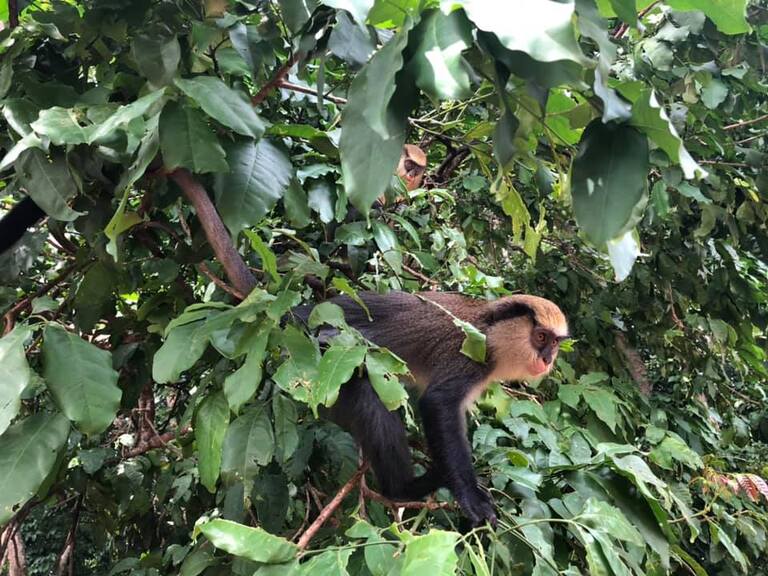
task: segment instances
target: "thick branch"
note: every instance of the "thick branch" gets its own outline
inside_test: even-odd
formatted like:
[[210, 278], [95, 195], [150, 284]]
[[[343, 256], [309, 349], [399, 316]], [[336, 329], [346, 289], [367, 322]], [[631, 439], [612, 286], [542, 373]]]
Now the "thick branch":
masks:
[[189, 171], [181, 167], [169, 175], [178, 184], [190, 202], [194, 206], [207, 238], [218, 260], [222, 265], [231, 285], [242, 294], [249, 294], [256, 284], [255, 280], [245, 263], [233, 244], [229, 234], [205, 189], [197, 182]]
[[19, 24], [19, 17], [18, 0], [9, 0], [8, 3], [9, 19], [9, 23], [10, 29], [16, 28]]
[[135, 457], [145, 453], [150, 450], [164, 446], [174, 439], [178, 435], [182, 435], [187, 433], [190, 431], [190, 427], [185, 427], [180, 430], [182, 431], [173, 430], [150, 438], [145, 442], [141, 442], [136, 446], [130, 450], [125, 451], [123, 454], [123, 458], [127, 459]]
[[307, 529], [298, 541], [297, 546], [303, 550], [327, 520], [335, 511], [346, 497], [359, 482], [368, 468], [368, 464], [365, 462], [345, 484], [328, 504], [323, 509], [315, 520]]

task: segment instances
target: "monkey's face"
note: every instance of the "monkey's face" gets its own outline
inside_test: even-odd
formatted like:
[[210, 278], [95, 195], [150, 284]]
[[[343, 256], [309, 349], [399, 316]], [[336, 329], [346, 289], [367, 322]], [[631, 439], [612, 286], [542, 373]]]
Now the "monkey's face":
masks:
[[493, 319], [487, 333], [495, 366], [492, 375], [492, 379], [501, 380], [527, 380], [541, 378], [551, 371], [558, 354], [561, 342], [568, 337], [568, 329], [565, 317], [557, 306], [549, 300], [529, 295], [517, 295], [498, 300], [493, 309]]
[[397, 175], [404, 180], [406, 189], [410, 191], [420, 187], [426, 167], [427, 161], [426, 155], [417, 145], [405, 144], [397, 168]]

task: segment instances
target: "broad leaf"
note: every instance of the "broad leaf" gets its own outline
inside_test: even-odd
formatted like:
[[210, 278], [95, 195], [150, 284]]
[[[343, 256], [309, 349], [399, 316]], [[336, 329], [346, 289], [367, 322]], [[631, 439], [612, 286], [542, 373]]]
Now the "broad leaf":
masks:
[[572, 174], [572, 193], [574, 213], [579, 225], [592, 242], [599, 246], [618, 236], [637, 219], [647, 201], [647, 175], [649, 168], [648, 145], [646, 137], [630, 126], [619, 124], [604, 124], [598, 119], [590, 123], [582, 135], [578, 153], [573, 163]]
[[67, 108], [54, 107], [40, 111], [38, 119], [31, 123], [31, 127], [37, 134], [48, 137], [54, 145], [87, 143], [95, 127], [88, 125], [83, 126], [85, 115], [82, 110]]
[[216, 493], [216, 485], [221, 468], [224, 439], [228, 429], [229, 421], [229, 408], [223, 393], [217, 392], [206, 397], [198, 408], [195, 417], [194, 426], [198, 457], [198, 466], [201, 483], [212, 493]]
[[334, 344], [324, 353], [317, 369], [318, 373], [316, 381], [312, 383], [310, 391], [310, 406], [317, 415], [317, 405], [331, 406], [336, 402], [341, 385], [349, 380], [357, 367], [363, 362], [366, 352], [366, 348], [362, 346], [350, 347]]
[[272, 459], [275, 449], [275, 439], [272, 427], [268, 405], [263, 402], [249, 408], [229, 425], [223, 445], [221, 468], [222, 479], [229, 484], [238, 481], [244, 483], [247, 493], [249, 492], [260, 467], [266, 466]]
[[64, 221], [72, 221], [81, 214], [69, 208], [67, 202], [77, 194], [77, 185], [69, 170], [67, 163], [61, 155], [49, 160], [44, 153], [36, 148], [23, 152], [16, 165], [17, 176], [21, 185], [40, 208], [53, 218]]
[[298, 416], [296, 404], [289, 398], [282, 394], [275, 394], [272, 399], [272, 410], [274, 415], [275, 447], [275, 454], [278, 462], [283, 464], [291, 457], [298, 447], [299, 443], [299, 437], [297, 427]]
[[182, 372], [192, 367], [208, 346], [208, 331], [204, 322], [195, 322], [180, 326], [170, 331], [165, 341], [155, 354], [152, 369], [153, 379], [159, 383], [177, 382]]
[[234, 90], [217, 78], [212, 76], [199, 76], [191, 79], [176, 79], [175, 83], [178, 88], [197, 103], [212, 118], [241, 135], [257, 139], [261, 137], [265, 129], [264, 123], [258, 116], [249, 100], [242, 92]]
[[215, 183], [217, 209], [230, 232], [235, 236], [244, 228], [256, 225], [275, 205], [284, 194], [293, 176], [293, 167], [289, 158], [281, 148], [267, 140], [257, 141], [241, 139], [226, 148], [230, 170], [225, 174], [217, 175]]
[[102, 263], [98, 262], [88, 269], [78, 287], [74, 299], [75, 319], [79, 330], [90, 331], [99, 320], [114, 309], [114, 298], [113, 293], [116, 277], [114, 270]]
[[364, 27], [368, 13], [374, 4], [374, 0], [321, 0], [322, 4], [341, 10], [349, 11], [359, 26]]
[[195, 173], [218, 172], [228, 172], [228, 166], [225, 158], [226, 154], [219, 142], [215, 132], [207, 123], [205, 116], [197, 109], [175, 103], [169, 103], [164, 108], [160, 117], [160, 144], [166, 169], [170, 171], [179, 167], [185, 167]]
[[298, 553], [298, 548], [288, 540], [271, 534], [260, 528], [256, 528], [221, 519], [214, 519], [202, 525], [199, 529], [215, 547], [231, 554], [257, 562], [272, 564], [282, 563], [290, 560]]
[[425, 15], [420, 24], [413, 32], [416, 41], [415, 54], [409, 65], [413, 67], [417, 85], [426, 93], [438, 99], [457, 99], [466, 97], [470, 92], [469, 66], [464, 60], [462, 53], [472, 45], [471, 26], [463, 11], [458, 10], [446, 15], [442, 11], [434, 10]]
[[246, 343], [247, 355], [243, 365], [225, 379], [223, 388], [230, 410], [235, 413], [239, 412], [243, 405], [252, 398], [261, 382], [262, 378], [262, 366], [266, 352], [266, 348], [272, 323], [268, 321], [249, 328], [251, 332]]
[[0, 484], [3, 488], [0, 492], [0, 526], [6, 523], [18, 511], [19, 507], [33, 497], [52, 471], [66, 443], [71, 428], [67, 419], [59, 413], [52, 414], [41, 412], [28, 417], [14, 424], [0, 438]]
[[368, 377], [374, 389], [381, 400], [389, 410], [393, 410], [404, 404], [408, 398], [408, 394], [400, 380], [399, 376], [408, 373], [408, 369], [406, 365], [388, 351], [380, 350], [369, 350], [366, 355], [365, 364]]
[[583, 65], [587, 62], [578, 45], [573, 24], [574, 4], [548, 0], [520, 0], [508, 3], [490, 2], [483, 0], [463, 0], [462, 5], [469, 18], [481, 30], [494, 33], [507, 49], [525, 52], [534, 59], [543, 62], [552, 62], [566, 59]]
[[459, 538], [459, 533], [431, 529], [426, 535], [414, 537], [407, 542], [403, 567], [401, 572], [402, 576], [420, 576], [427, 574], [434, 576], [452, 576], [455, 572], [458, 562], [458, 558], [455, 551], [455, 547]]
[[25, 326], [18, 326], [11, 332], [0, 339], [0, 436], [7, 429], [11, 422], [18, 414], [21, 404], [21, 394], [30, 383], [32, 374], [26, 358], [24, 343], [31, 331]]
[[684, 11], [699, 10], [705, 13], [715, 24], [720, 31], [726, 34], [741, 34], [749, 32], [750, 27], [746, 19], [747, 0], [668, 0], [667, 4], [673, 9]]
[[158, 34], [156, 30], [155, 33], [143, 32], [134, 37], [131, 48], [132, 55], [141, 73], [150, 83], [153, 87], [157, 88], [167, 85], [174, 77], [178, 68], [181, 57], [181, 50], [178, 39], [174, 36], [169, 37]]
[[101, 433], [111, 425], [119, 408], [122, 392], [117, 385], [118, 373], [112, 368], [112, 355], [55, 324], [50, 324], [45, 328], [42, 348], [43, 372], [48, 388], [62, 412], [70, 419], [81, 432], [90, 435]]

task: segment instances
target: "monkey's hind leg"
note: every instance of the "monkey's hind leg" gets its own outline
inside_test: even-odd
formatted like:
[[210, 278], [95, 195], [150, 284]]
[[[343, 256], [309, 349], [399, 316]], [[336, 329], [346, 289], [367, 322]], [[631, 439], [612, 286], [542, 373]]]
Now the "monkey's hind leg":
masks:
[[409, 487], [414, 483], [412, 464], [404, 425], [399, 415], [388, 410], [381, 401], [367, 378], [359, 378], [348, 382], [341, 387], [338, 400], [330, 410], [330, 416], [333, 421], [352, 434], [374, 471], [381, 493], [389, 498], [398, 499], [409, 497], [420, 497], [410, 493]]

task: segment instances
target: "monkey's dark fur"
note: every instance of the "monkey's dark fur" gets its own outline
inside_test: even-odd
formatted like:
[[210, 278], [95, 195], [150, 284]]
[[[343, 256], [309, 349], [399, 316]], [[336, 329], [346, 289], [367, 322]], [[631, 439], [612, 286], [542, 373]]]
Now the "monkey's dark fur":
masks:
[[[419, 295], [395, 292], [384, 295], [369, 293], [360, 294], [372, 318], [350, 298], [343, 296], [331, 300], [344, 310], [347, 323], [358, 330], [371, 342], [389, 349], [406, 362], [421, 393], [418, 404], [432, 463], [431, 467], [422, 477], [414, 478], [404, 425], [397, 413], [388, 411], [366, 377], [358, 378], [343, 385], [338, 400], [330, 410], [330, 417], [354, 436], [372, 466], [383, 494], [394, 499], [418, 499], [442, 486], [449, 487], [472, 525], [496, 521], [493, 503], [489, 493], [478, 485], [466, 436], [465, 409], [491, 380], [520, 378], [532, 372], [531, 362], [544, 362], [548, 372], [557, 353], [557, 348], [567, 329], [564, 318], [555, 304], [543, 299], [525, 295], [509, 297], [490, 303], [455, 294], [430, 292]], [[464, 334], [454, 323], [452, 316], [435, 304], [461, 319], [471, 323], [488, 336], [486, 364], [477, 363], [460, 352]], [[550, 335], [545, 343], [532, 344], [532, 334], [536, 330]], [[296, 315], [306, 322], [312, 307], [297, 308]]]
[[26, 230], [38, 222], [45, 216], [45, 212], [33, 201], [31, 197], [26, 197], [16, 204], [0, 221], [0, 255], [12, 247], [16, 242], [22, 238]]

